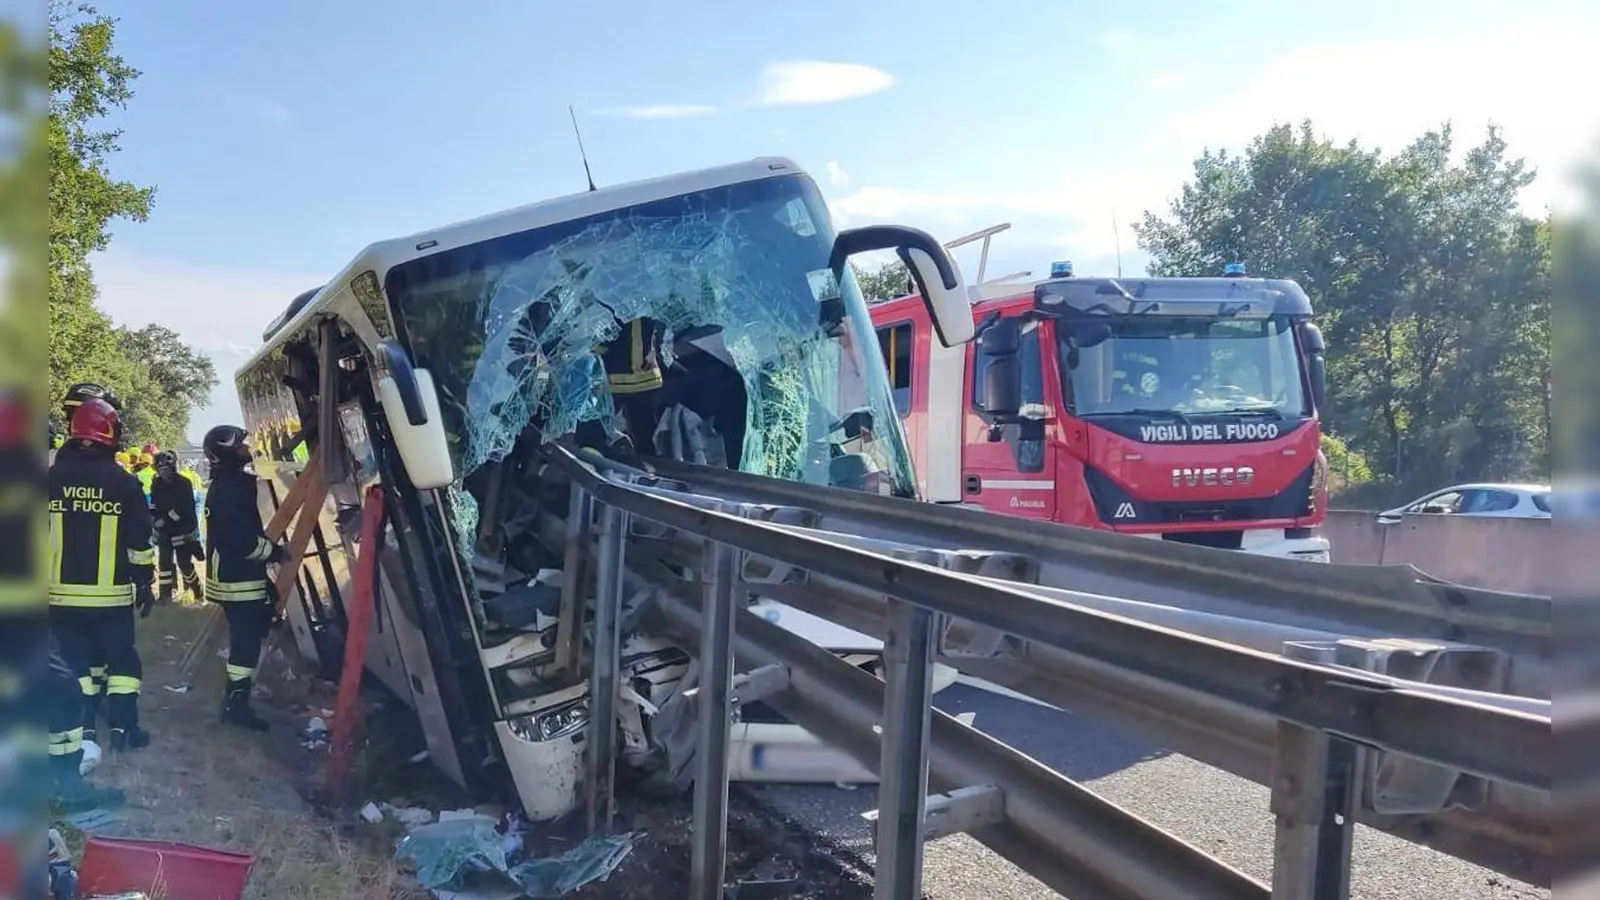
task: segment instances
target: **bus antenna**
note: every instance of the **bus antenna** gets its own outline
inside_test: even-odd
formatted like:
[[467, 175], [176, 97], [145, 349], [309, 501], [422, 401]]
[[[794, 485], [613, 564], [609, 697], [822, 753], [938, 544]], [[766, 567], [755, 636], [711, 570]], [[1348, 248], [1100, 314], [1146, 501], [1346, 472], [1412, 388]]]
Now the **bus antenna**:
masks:
[[1120, 245], [1120, 231], [1118, 227], [1118, 222], [1115, 210], [1112, 213], [1112, 221], [1113, 233], [1116, 256], [1116, 264], [1117, 278], [1121, 279], [1123, 275], [1122, 268], [1122, 261]]
[[597, 191], [589, 165], [573, 107], [569, 104], [569, 113], [583, 164], [589, 191], [593, 192]]

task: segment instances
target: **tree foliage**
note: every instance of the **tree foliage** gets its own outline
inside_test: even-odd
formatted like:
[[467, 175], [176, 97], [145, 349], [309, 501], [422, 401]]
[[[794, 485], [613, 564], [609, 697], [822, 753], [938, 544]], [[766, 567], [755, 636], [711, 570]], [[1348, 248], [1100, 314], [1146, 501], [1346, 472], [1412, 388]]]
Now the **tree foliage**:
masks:
[[903, 262], [894, 260], [873, 270], [866, 270], [852, 263], [855, 276], [863, 297], [869, 301], [878, 301], [896, 299], [915, 291], [909, 271]]
[[1535, 177], [1521, 160], [1508, 157], [1506, 144], [1494, 127], [1456, 162], [1450, 126], [1428, 132], [1395, 155], [1319, 138], [1308, 121], [1298, 128], [1281, 124], [1254, 140], [1243, 154], [1206, 151], [1165, 216], [1147, 212], [1136, 228], [1154, 275], [1214, 275], [1227, 261], [1243, 260], [1253, 272], [1296, 279], [1311, 296], [1328, 342], [1330, 401], [1323, 417], [1333, 431], [1402, 492], [1473, 479], [1549, 478], [1550, 382], [1550, 222], [1520, 214], [1517, 196]]
[[181, 343], [174, 331], [154, 325], [132, 330], [118, 329], [98, 306], [89, 256], [108, 247], [113, 221], [143, 221], [149, 214], [155, 190], [112, 177], [107, 163], [119, 148], [120, 130], [105, 128], [104, 117], [133, 98], [132, 83], [140, 73], [114, 51], [115, 19], [99, 14], [91, 5], [52, 0], [49, 7], [48, 112], [45, 131], [48, 156], [48, 283], [50, 340], [49, 377], [51, 397], [60, 397], [69, 384], [87, 379], [108, 385], [124, 399], [127, 432], [132, 440], [174, 444], [182, 439], [192, 408], [205, 402], [216, 379], [211, 362]]

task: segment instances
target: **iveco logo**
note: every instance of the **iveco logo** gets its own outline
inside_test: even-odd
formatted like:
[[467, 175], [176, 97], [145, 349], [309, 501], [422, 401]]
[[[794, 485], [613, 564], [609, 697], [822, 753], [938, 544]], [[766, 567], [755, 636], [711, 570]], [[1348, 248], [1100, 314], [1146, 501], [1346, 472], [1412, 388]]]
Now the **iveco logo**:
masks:
[[1248, 485], [1252, 483], [1255, 475], [1253, 467], [1246, 466], [1230, 467], [1176, 468], [1172, 469], [1172, 483], [1174, 487], [1221, 486]]

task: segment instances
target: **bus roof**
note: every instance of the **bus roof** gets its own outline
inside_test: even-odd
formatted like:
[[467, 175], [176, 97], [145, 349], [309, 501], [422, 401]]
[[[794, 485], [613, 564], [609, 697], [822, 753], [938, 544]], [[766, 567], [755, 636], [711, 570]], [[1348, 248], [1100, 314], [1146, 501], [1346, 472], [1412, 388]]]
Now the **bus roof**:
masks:
[[532, 229], [716, 187], [805, 172], [795, 162], [783, 157], [761, 157], [747, 161], [670, 175], [561, 196], [437, 228], [370, 244], [309, 300], [299, 310], [291, 313], [257, 352], [240, 367], [240, 372], [250, 368], [299, 331], [299, 325], [318, 316], [332, 298], [362, 272], [374, 271], [381, 285], [389, 269], [413, 259]]

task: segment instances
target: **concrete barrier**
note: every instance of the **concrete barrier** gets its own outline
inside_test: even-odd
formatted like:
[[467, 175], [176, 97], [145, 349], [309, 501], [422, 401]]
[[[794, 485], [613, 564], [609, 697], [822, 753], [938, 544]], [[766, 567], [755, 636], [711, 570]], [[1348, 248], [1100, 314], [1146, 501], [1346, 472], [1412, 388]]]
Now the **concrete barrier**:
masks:
[[1328, 514], [1324, 532], [1332, 546], [1332, 560], [1337, 563], [1393, 565], [1410, 564], [1435, 577], [1471, 586], [1549, 596], [1568, 590], [1562, 581], [1554, 543], [1553, 520], [1413, 514], [1394, 524], [1378, 524], [1375, 512], [1335, 510]]

